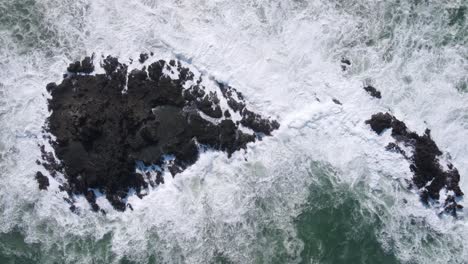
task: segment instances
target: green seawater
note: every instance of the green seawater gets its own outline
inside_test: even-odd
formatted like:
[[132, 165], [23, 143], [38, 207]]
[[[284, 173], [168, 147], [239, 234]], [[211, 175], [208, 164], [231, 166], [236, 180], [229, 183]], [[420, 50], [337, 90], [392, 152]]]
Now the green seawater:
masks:
[[[303, 249], [298, 259], [293, 259], [285, 252], [281, 230], [277, 230], [275, 226], [265, 226], [258, 235], [259, 245], [257, 249], [258, 255], [253, 259], [253, 263], [288, 263], [292, 262], [307, 263], [382, 263], [387, 264], [400, 263], [391, 250], [384, 250], [377, 237], [382, 227], [377, 217], [365, 209], [361, 202], [366, 200], [354, 191], [350, 191], [349, 186], [337, 184], [332, 180], [335, 176], [332, 171], [313, 165], [312, 167], [318, 180], [315, 184], [310, 186], [310, 195], [307, 203], [294, 222], [299, 239], [303, 242]], [[27, 243], [20, 230], [0, 235], [0, 263], [10, 264], [49, 263], [67, 263], [72, 259], [79, 259], [80, 253], [94, 263], [110, 263], [133, 264], [139, 263], [124, 257], [118, 257], [112, 253], [111, 234], [107, 235], [103, 238], [98, 240], [76, 237], [63, 237], [61, 241], [56, 241], [56, 246], [46, 247], [39, 242]], [[206, 262], [223, 264], [235, 263], [221, 253]], [[144, 263], [162, 263], [157, 256], [151, 254]], [[270, 251], [270, 247], [275, 247], [276, 253], [266, 256], [265, 252]], [[268, 241], [268, 243], [260, 243], [260, 241]]]
[[297, 231], [300, 238], [304, 243], [304, 248], [301, 254], [304, 263], [374, 263], [382, 263], [386, 264], [399, 263], [392, 252], [384, 250], [377, 237], [378, 232], [380, 232], [382, 225], [378, 217], [365, 208], [360, 202], [366, 201], [365, 194], [358, 192], [350, 191], [349, 186], [333, 184], [331, 179], [333, 175], [321, 170], [317, 171], [319, 182], [310, 187], [310, 196], [306, 207], [296, 220]]

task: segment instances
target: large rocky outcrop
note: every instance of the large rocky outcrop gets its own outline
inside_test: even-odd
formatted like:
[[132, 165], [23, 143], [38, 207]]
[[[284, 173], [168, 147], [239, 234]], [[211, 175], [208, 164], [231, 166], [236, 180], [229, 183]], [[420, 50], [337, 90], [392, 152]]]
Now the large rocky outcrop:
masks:
[[[153, 186], [164, 182], [161, 172], [157, 172], [156, 178], [151, 178], [148, 174], [135, 172], [137, 163], [170, 171], [174, 175], [196, 162], [201, 148], [206, 147], [225, 152], [230, 156], [233, 152], [245, 148], [247, 143], [253, 142], [262, 135], [268, 135], [279, 126], [278, 122], [267, 119], [247, 109], [243, 96], [233, 88], [224, 84], [213, 82], [216, 89], [208, 90], [202, 83], [202, 76], [195, 80], [195, 74], [176, 60], [169, 61], [159, 60], [146, 67], [138, 68], [128, 72], [128, 66], [109, 56], [101, 61], [105, 74], [92, 74], [95, 69], [92, 58], [88, 57], [82, 61], [73, 63], [68, 67], [68, 73], [60, 84], [51, 83], [46, 87], [51, 96], [48, 103], [51, 114], [44, 129], [56, 138], [51, 143], [58, 161], [42, 147], [43, 165], [55, 176], [58, 170], [65, 176], [66, 182], [60, 187], [70, 194], [83, 194], [96, 212], [100, 209], [96, 202], [95, 190], [102, 191], [115, 209], [123, 211], [126, 207], [125, 198], [132, 187], [138, 194], [149, 185]], [[41, 189], [47, 188], [49, 182], [42, 173], [38, 173], [37, 177]], [[150, 57], [143, 53], [139, 63], [143, 63]], [[237, 120], [232, 116], [236, 113]], [[225, 103], [223, 108], [222, 99]]]

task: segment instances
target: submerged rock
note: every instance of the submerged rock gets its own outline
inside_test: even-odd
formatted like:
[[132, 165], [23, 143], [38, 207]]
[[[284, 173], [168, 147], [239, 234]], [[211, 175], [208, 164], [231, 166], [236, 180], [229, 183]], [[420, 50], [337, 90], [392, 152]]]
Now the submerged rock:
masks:
[[340, 64], [342, 71], [346, 71], [351, 65], [351, 61], [350, 60], [346, 58], [342, 58], [340, 62]]
[[[445, 211], [455, 216], [457, 211], [463, 207], [458, 204], [455, 199], [464, 195], [459, 186], [460, 176], [458, 170], [448, 161], [445, 169], [441, 162], [442, 156], [442, 152], [430, 136], [430, 130], [426, 129], [425, 133], [421, 136], [416, 133], [409, 130], [404, 123], [388, 113], [378, 113], [373, 115], [370, 119], [366, 121], [377, 134], [381, 134], [386, 129], [392, 129], [391, 135], [397, 142], [391, 143], [385, 149], [402, 154], [410, 163], [410, 168], [414, 175], [412, 180], [415, 187], [419, 190], [422, 201], [426, 204], [431, 200], [438, 201], [440, 198], [440, 190], [447, 190], [447, 196], [444, 202]], [[399, 144], [412, 149], [412, 156], [403, 151]]]
[[334, 98], [332, 100], [335, 104], [339, 105], [343, 105], [342, 104], [338, 99]]
[[[99, 211], [94, 190], [102, 192], [115, 209], [123, 211], [127, 207], [125, 199], [130, 189], [134, 189], [138, 195], [145, 188], [164, 183], [160, 171], [154, 180], [148, 174], [142, 175], [136, 172], [136, 164], [140, 162], [147, 166], [155, 165], [164, 170], [165, 168], [175, 175], [197, 161], [201, 146], [225, 152], [230, 156], [237, 150], [245, 149], [247, 144], [256, 140], [258, 132], [267, 135], [280, 126], [278, 122], [265, 118], [247, 109], [243, 96], [233, 88], [216, 82], [217, 91], [208, 91], [202, 84], [202, 78], [194, 82], [194, 74], [179, 62], [172, 60], [168, 63], [163, 60], [156, 61], [147, 68], [136, 69], [128, 73], [127, 65], [120, 63], [117, 58], [108, 56], [102, 63], [105, 74], [88, 75], [94, 70], [91, 58], [87, 57], [81, 62], [72, 63], [68, 69], [71, 74], [59, 84], [48, 84], [47, 89], [51, 95], [48, 103], [51, 114], [47, 122], [46, 131], [55, 136], [56, 140], [51, 142], [59, 163], [43, 152], [44, 165], [54, 177], [59, 170], [68, 181], [60, 187], [70, 194], [83, 194], [89, 202], [94, 211]], [[235, 122], [231, 118], [231, 111], [240, 112], [241, 119]], [[44, 177], [38, 175], [38, 179], [41, 189], [46, 185]], [[229, 107], [222, 109], [218, 91]], [[178, 72], [179, 78], [169, 78], [168, 72]], [[144, 55], [139, 59], [143, 62], [149, 58]], [[240, 130], [243, 125], [246, 129]]]

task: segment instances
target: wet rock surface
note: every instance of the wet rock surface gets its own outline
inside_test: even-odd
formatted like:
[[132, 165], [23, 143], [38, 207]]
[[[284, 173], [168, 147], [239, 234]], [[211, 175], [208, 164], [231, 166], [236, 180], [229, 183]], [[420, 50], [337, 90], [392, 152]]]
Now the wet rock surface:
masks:
[[363, 89], [373, 97], [376, 98], [380, 99], [382, 98], [381, 93], [380, 91], [379, 91], [374, 87], [370, 85], [368, 85], [363, 88]]
[[37, 172], [35, 177], [38, 182], [40, 191], [41, 190], [47, 190], [47, 189], [49, 185], [49, 181], [48, 177], [44, 175], [40, 172]]
[[[412, 184], [419, 192], [422, 201], [426, 204], [439, 201], [441, 191], [446, 191], [445, 199], [442, 204], [444, 211], [456, 216], [458, 210], [464, 208], [456, 200], [464, 195], [459, 186], [460, 175], [457, 169], [450, 162], [446, 161], [444, 167], [442, 153], [430, 135], [430, 130], [426, 129], [425, 133], [421, 136], [414, 132], [409, 130], [404, 123], [388, 113], [377, 113], [366, 121], [377, 134], [381, 134], [385, 129], [392, 129], [391, 136], [395, 139], [395, 143], [389, 143], [386, 148], [389, 151], [393, 151], [401, 154], [410, 162], [410, 169], [413, 173]], [[412, 150], [411, 154], [404, 151], [402, 147], [408, 148]]]
[[342, 71], [346, 71], [351, 65], [351, 61], [350, 60], [346, 58], [342, 58], [340, 62], [340, 64]]
[[[236, 151], [246, 148], [247, 143], [256, 141], [261, 134], [268, 135], [279, 127], [279, 123], [264, 117], [247, 109], [243, 95], [228, 85], [215, 83], [216, 89], [208, 91], [202, 83], [202, 76], [195, 80], [194, 73], [177, 61], [173, 60], [169, 61], [159, 60], [146, 67], [138, 68], [128, 72], [128, 66], [119, 62], [117, 58], [108, 56], [100, 63], [106, 74], [89, 75], [94, 71], [93, 59], [89, 57], [80, 62], [72, 63], [68, 68], [69, 73], [60, 84], [51, 83], [46, 87], [51, 96], [48, 103], [51, 114], [45, 127], [45, 132], [55, 136], [55, 140], [49, 139], [56, 156], [41, 147], [43, 165], [54, 178], [60, 171], [67, 180], [59, 187], [70, 194], [79, 194], [84, 195], [94, 211], [101, 210], [96, 203], [96, 191], [102, 192], [115, 209], [122, 211], [132, 207], [124, 201], [130, 189], [134, 190], [139, 197], [143, 196], [142, 190], [150, 186], [155, 186], [165, 183], [161, 173], [166, 170], [175, 175], [197, 161], [200, 149], [209, 148], [225, 152], [230, 156]], [[46, 189], [49, 184], [47, 177], [38, 171], [37, 177], [40, 189]], [[154, 172], [138, 173], [136, 169], [137, 164], [142, 167], [152, 166], [159, 169], [153, 178]], [[145, 62], [149, 56], [143, 53], [140, 57], [140, 63]], [[237, 113], [240, 118], [236, 121], [232, 119], [233, 113]], [[72, 197], [70, 199], [71, 209], [75, 210]], [[229, 107], [221, 107], [222, 99]]]

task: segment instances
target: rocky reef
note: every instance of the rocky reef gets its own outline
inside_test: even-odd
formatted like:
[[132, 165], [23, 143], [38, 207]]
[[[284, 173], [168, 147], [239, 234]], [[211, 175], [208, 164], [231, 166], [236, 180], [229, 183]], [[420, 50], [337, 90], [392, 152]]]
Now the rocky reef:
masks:
[[[395, 142], [389, 143], [386, 148], [389, 151], [393, 151], [401, 154], [410, 162], [410, 169], [413, 173], [412, 183], [410, 187], [416, 188], [419, 192], [422, 201], [426, 204], [433, 202], [438, 203], [441, 198], [441, 191], [443, 191], [445, 200], [441, 201], [445, 212], [449, 213], [456, 216], [458, 211], [464, 207], [457, 203], [457, 199], [464, 195], [459, 186], [460, 175], [457, 169], [448, 161], [443, 161], [442, 152], [431, 137], [429, 129], [421, 136], [407, 128], [406, 124], [388, 113], [378, 113], [373, 115], [370, 119], [365, 122], [379, 135], [386, 129], [392, 129], [391, 135], [395, 140]], [[407, 153], [404, 149], [409, 149], [411, 153]]]
[[[61, 84], [51, 83], [46, 87], [51, 96], [48, 102], [50, 114], [45, 126], [45, 132], [54, 136], [55, 140], [49, 139], [56, 158], [42, 147], [42, 163], [54, 178], [59, 171], [67, 179], [59, 187], [70, 194], [71, 210], [75, 209], [73, 202], [73, 194], [83, 194], [95, 212], [101, 209], [96, 203], [96, 191], [102, 192], [116, 210], [122, 211], [131, 206], [124, 200], [131, 188], [141, 197], [148, 185], [154, 186], [164, 183], [164, 179], [161, 175], [165, 170], [174, 176], [196, 162], [201, 150], [206, 148], [226, 152], [228, 156], [241, 149], [245, 149], [247, 144], [255, 141], [279, 128], [279, 122], [264, 117], [248, 109], [243, 95], [228, 85], [213, 81], [213, 87], [209, 89], [203, 85], [203, 75], [197, 76], [179, 61], [173, 60], [159, 60], [145, 66], [141, 66], [129, 71], [129, 66], [120, 62], [117, 58], [109, 56], [101, 59], [101, 66], [105, 73], [95, 73], [94, 59], [88, 56], [83, 60], [70, 64]], [[48, 178], [39, 171], [36, 176], [40, 189], [46, 189], [49, 184]], [[146, 54], [141, 54], [139, 64], [145, 63], [150, 57]], [[156, 168], [153, 173], [143, 170], [135, 170], [138, 166], [142, 168]]]

